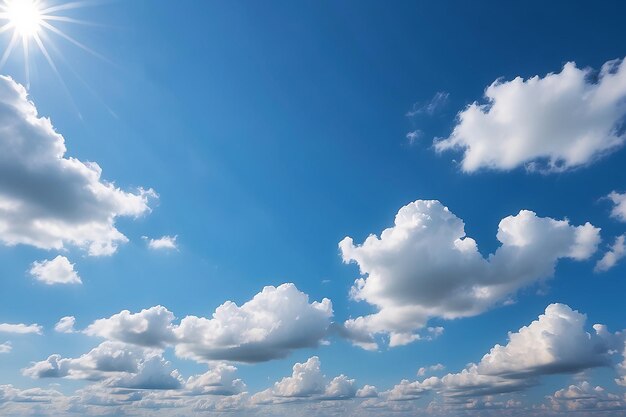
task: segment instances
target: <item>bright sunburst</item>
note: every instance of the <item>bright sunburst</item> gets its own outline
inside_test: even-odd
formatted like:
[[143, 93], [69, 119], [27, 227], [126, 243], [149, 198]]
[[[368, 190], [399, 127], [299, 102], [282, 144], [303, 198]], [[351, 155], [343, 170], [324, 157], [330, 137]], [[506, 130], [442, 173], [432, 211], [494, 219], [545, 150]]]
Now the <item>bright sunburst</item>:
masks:
[[57, 14], [61, 12], [85, 6], [88, 1], [76, 1], [54, 4], [49, 4], [42, 0], [0, 0], [0, 33], [12, 31], [12, 36], [0, 60], [0, 69], [3, 67], [18, 43], [22, 44], [27, 82], [29, 77], [29, 54], [30, 44], [34, 42], [55, 72], [59, 75], [56, 66], [45, 44], [51, 42], [46, 32], [52, 33], [93, 54], [98, 55], [87, 47], [55, 26], [52, 22], [59, 22], [85, 24], [86, 22]]

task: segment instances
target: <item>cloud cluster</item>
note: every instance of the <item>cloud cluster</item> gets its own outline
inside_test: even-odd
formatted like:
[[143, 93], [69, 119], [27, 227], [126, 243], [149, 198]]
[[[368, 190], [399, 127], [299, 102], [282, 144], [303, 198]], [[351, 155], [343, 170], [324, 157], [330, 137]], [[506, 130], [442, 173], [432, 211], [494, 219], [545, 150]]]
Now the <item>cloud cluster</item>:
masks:
[[599, 230], [588, 223], [581, 226], [573, 226], [566, 220], [538, 217], [534, 212], [523, 210], [516, 215], [504, 218], [499, 224], [497, 238], [501, 245], [495, 252], [486, 258], [481, 255], [476, 242], [465, 234], [463, 221], [437, 201], [418, 200], [401, 208], [396, 216], [394, 226], [383, 231], [379, 237], [371, 234], [362, 245], [355, 245], [351, 237], [346, 237], [339, 244], [344, 263], [356, 262], [364, 277], [357, 279], [351, 293], [354, 300], [362, 300], [376, 307], [378, 312], [346, 321], [343, 332], [359, 346], [374, 350], [377, 346], [374, 335], [388, 332], [390, 346], [404, 345], [420, 338], [416, 331], [425, 326], [430, 317], [439, 317], [449, 319], [476, 315], [505, 300], [521, 288], [552, 276], [558, 260], [564, 258], [579, 260], [587, 259], [595, 252], [600, 241]]
[[350, 379], [344, 375], [340, 375], [329, 381], [321, 371], [321, 362], [317, 356], [313, 356], [303, 363], [296, 363], [293, 367], [292, 375], [284, 378], [275, 383], [273, 387], [255, 394], [250, 398], [253, 404], [277, 404], [309, 400], [318, 400], [335, 401], [352, 399], [358, 397], [369, 397], [377, 395], [376, 387], [366, 386], [357, 390], [354, 379]]
[[549, 408], [558, 412], [582, 412], [620, 410], [626, 410], [626, 397], [609, 393], [603, 388], [599, 386], [593, 386], [586, 381], [579, 383], [557, 391], [552, 395], [548, 397], [549, 404]]
[[109, 255], [115, 252], [119, 244], [128, 240], [115, 226], [116, 219], [121, 216], [137, 217], [149, 212], [148, 199], [156, 194], [151, 190], [140, 189], [133, 193], [124, 191], [114, 185], [101, 179], [101, 169], [95, 162], [83, 162], [71, 157], [66, 157], [65, 139], [55, 131], [49, 119], [39, 117], [34, 104], [28, 100], [26, 89], [7, 77], [0, 77], [0, 242], [9, 245], [25, 244], [44, 249], [64, 249], [68, 244], [86, 249], [91, 256]]
[[229, 300], [217, 308], [210, 318], [194, 316], [185, 316], [178, 325], [174, 324], [174, 314], [162, 306], [157, 306], [135, 313], [125, 310], [110, 317], [97, 320], [84, 330], [86, 334], [111, 340], [145, 347], [160, 348], [174, 345], [177, 356], [204, 362], [225, 360], [239, 362], [256, 362], [285, 357], [294, 349], [317, 346], [327, 335], [333, 313], [331, 301], [327, 299], [310, 303], [307, 295], [299, 290], [292, 284], [284, 284], [277, 287], [268, 286], [243, 305], [239, 306]]
[[561, 72], [548, 74], [544, 77], [536, 76], [526, 80], [518, 77], [511, 81], [496, 80], [485, 91], [486, 104], [473, 103], [458, 114], [458, 121], [449, 137], [434, 142], [435, 149], [439, 152], [454, 149], [464, 151], [461, 165], [463, 172], [473, 172], [480, 169], [511, 170], [524, 165], [527, 169], [548, 172], [558, 172], [586, 165], [622, 146], [626, 138], [623, 127], [626, 114], [626, 65], [619, 59], [605, 63], [597, 76], [589, 69], [580, 69], [572, 62], [565, 64]]
[[425, 393], [433, 391], [441, 393], [445, 396], [465, 402], [468, 398], [520, 391], [537, 384], [542, 376], [556, 374], [572, 374], [596, 367], [611, 366], [611, 355], [623, 342], [618, 334], [611, 334], [603, 325], [594, 325], [592, 334], [586, 331], [586, 316], [562, 304], [551, 304], [537, 320], [513, 333], [509, 333], [509, 342], [505, 345], [496, 345], [477, 363], [470, 364], [460, 372], [413, 382], [403, 381], [385, 394], [388, 400], [398, 400], [422, 397]]
[[48, 285], [63, 284], [82, 284], [82, 280], [74, 269], [74, 265], [65, 257], [60, 255], [51, 260], [46, 260], [39, 262], [34, 262], [29, 272], [36, 280]]
[[193, 359], [201, 361], [220, 360], [243, 362], [258, 362], [287, 356], [294, 349], [317, 346], [326, 335], [333, 315], [332, 304], [327, 298], [310, 303], [308, 296], [300, 291], [292, 284], [283, 284], [277, 287], [268, 286], [240, 307], [230, 301], [223, 304], [216, 309], [211, 318], [188, 316], [182, 319], [179, 326], [174, 330], [177, 339], [176, 352], [180, 357]]

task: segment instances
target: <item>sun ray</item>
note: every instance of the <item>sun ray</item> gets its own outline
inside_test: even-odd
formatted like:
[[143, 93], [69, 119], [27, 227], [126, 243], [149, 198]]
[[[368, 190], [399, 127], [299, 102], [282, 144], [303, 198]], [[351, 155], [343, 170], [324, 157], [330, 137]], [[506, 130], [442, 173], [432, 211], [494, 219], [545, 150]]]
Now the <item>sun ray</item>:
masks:
[[4, 67], [4, 66], [16, 44], [18, 40], [18, 33], [14, 32], [8, 46], [7, 47], [0, 61], [0, 68]]
[[68, 35], [61, 30], [50, 24], [44, 20], [40, 24], [52, 32], [63, 38], [78, 47], [82, 49], [96, 57], [109, 63], [111, 62], [105, 57], [86, 46], [69, 35]]
[[90, 6], [96, 3], [93, 1], [76, 1], [62, 4], [49, 7], [41, 10], [41, 13], [46, 15], [52, 13], [60, 11], [64, 11]]
[[24, 57], [25, 72], [27, 88], [30, 88], [30, 76], [29, 55], [29, 43], [27, 38], [26, 37], [22, 37], [22, 41]]

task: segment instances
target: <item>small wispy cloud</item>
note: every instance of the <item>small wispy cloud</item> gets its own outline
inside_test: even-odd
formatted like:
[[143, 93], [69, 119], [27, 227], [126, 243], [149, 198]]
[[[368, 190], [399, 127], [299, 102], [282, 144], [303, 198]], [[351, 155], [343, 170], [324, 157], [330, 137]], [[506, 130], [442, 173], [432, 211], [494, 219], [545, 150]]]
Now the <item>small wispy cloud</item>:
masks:
[[446, 105], [448, 101], [449, 97], [449, 93], [445, 92], [437, 92], [430, 101], [426, 103], [422, 102], [418, 102], [414, 103], [410, 110], [406, 114], [407, 117], [413, 117], [418, 115], [423, 114], [431, 116]]
[[150, 249], [157, 250], [178, 250], [177, 239], [177, 235], [173, 236], [165, 235], [160, 238], [156, 239], [152, 239], [145, 236], [142, 238], [147, 241], [147, 244]]
[[6, 353], [10, 353], [12, 350], [12, 346], [10, 342], [7, 342], [0, 344], [0, 354]]
[[406, 134], [406, 137], [410, 145], [413, 145], [417, 141], [423, 136], [423, 132], [421, 130], [417, 129], [413, 131]]

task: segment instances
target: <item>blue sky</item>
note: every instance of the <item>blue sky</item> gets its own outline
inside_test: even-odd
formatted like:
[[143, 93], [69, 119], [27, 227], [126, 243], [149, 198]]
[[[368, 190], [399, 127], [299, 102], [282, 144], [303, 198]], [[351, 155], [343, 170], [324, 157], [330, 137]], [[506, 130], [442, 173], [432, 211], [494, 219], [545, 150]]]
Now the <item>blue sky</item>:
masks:
[[[626, 405], [625, 339], [623, 236], [626, 231], [625, 157], [626, 73], [622, 2], [602, 1], [592, 5], [561, 1], [503, 5], [499, 2], [238, 2], [159, 2], [138, 0], [77, 3], [50, 1], [36, 7], [60, 6], [52, 14], [95, 24], [49, 21], [85, 48], [42, 26], [38, 30], [59, 71], [52, 70], [31, 34], [23, 35], [30, 46], [28, 75], [21, 47], [16, 47], [0, 71], [0, 225], [0, 415], [311, 415], [555, 415], [576, 409], [587, 415], [623, 415]], [[26, 0], [5, 0], [0, 18], [9, 30], [0, 35], [5, 49], [17, 24], [12, 11]], [[73, 317], [74, 326], [54, 329], [62, 317]]]

